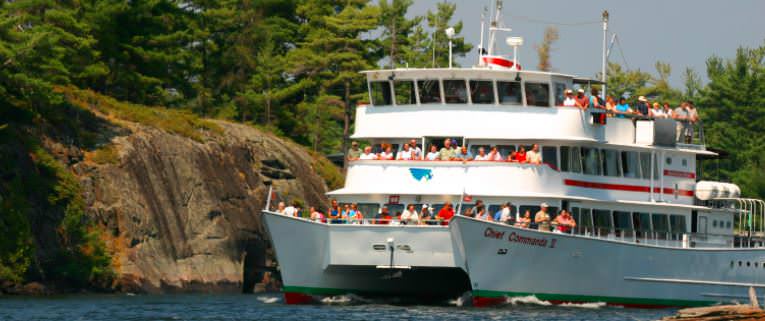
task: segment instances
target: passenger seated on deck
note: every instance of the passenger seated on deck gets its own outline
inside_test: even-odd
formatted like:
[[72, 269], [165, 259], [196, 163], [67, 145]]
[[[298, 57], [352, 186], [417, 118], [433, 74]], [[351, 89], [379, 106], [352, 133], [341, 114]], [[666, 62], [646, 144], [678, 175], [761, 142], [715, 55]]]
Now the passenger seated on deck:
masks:
[[362, 222], [363, 218], [356, 204], [352, 204], [350, 205], [346, 205], [347, 210], [345, 215], [344, 216], [344, 217], [348, 223], [356, 223], [360, 224]]
[[412, 139], [409, 143], [412, 153], [412, 159], [419, 160], [421, 160], [423, 157], [422, 149], [417, 145], [417, 141], [416, 139]]
[[386, 144], [382, 152], [378, 155], [378, 159], [381, 160], [392, 160], [394, 159], [394, 155], [393, 155], [391, 146]]
[[358, 145], [358, 142], [354, 141], [351, 143], [351, 147], [346, 154], [348, 160], [350, 161], [359, 159], [360, 156], [362, 151], [360, 149]]
[[516, 154], [515, 162], [516, 161], [520, 163], [526, 163], [527, 161], [527, 155], [525, 147], [521, 146]]
[[284, 202], [279, 202], [277, 206], [277, 208], [276, 212], [280, 214], [285, 214], [285, 212], [286, 206]]
[[439, 154], [438, 149], [436, 145], [431, 145], [430, 147], [430, 151], [426, 156], [426, 160], [432, 161], [439, 160]]
[[342, 208], [343, 208], [342, 212], [341, 213], [341, 217], [346, 223], [350, 221], [350, 217], [353, 215], [355, 215], [355, 212], [352, 213], [351, 211], [350, 204], [344, 204]]
[[367, 146], [364, 148], [364, 152], [360, 155], [359, 159], [362, 160], [372, 160], [377, 159], [377, 155], [373, 153], [372, 152], [372, 148], [371, 146]]
[[422, 209], [420, 215], [420, 222], [421, 224], [430, 225], [436, 225], [435, 218], [431, 211], [431, 207], [427, 204], [423, 204]]
[[323, 213], [320, 212], [313, 206], [309, 208], [310, 216], [311, 221], [326, 223], [326, 219]]
[[492, 161], [501, 161], [504, 159], [503, 158], [501, 154], [498, 150], [496, 146], [492, 146], [490, 151], [488, 155], [489, 159], [487, 160]]
[[587, 109], [589, 105], [589, 99], [586, 97], [584, 89], [580, 88], [577, 92], [577, 96], [573, 99], [575, 99], [575, 106], [580, 108], [583, 109]]
[[286, 207], [283, 214], [289, 216], [297, 217], [299, 213], [299, 204], [297, 201], [293, 201], [291, 205]]
[[661, 108], [660, 104], [658, 102], [654, 102], [650, 111], [649, 109], [649, 117], [655, 119], [657, 119], [666, 118], [662, 109]]
[[548, 204], [544, 202], [540, 204], [540, 210], [536, 213], [534, 221], [538, 226], [538, 230], [543, 231], [550, 231], [550, 217], [547, 212], [548, 208]]
[[327, 211], [330, 221], [328, 221], [332, 224], [338, 224], [343, 222], [342, 217], [342, 210], [338, 204], [337, 200], [332, 199], [334, 200], [331, 200], [331, 204]]
[[619, 103], [615, 106], [614, 111], [614, 112], [618, 118], [623, 118], [627, 117], [624, 115], [634, 114], [634, 112], [626, 102], [626, 99], [622, 97], [622, 98], [619, 99]]
[[495, 213], [494, 217], [494, 221], [503, 223], [511, 225], [513, 224], [513, 216], [511, 210], [511, 203], [507, 202], [501, 206], [500, 210]]
[[615, 109], [616, 103], [613, 97], [609, 95], [609, 96], [606, 97], [605, 109], [609, 112], [613, 112]]
[[439, 159], [443, 161], [447, 161], [454, 160], [454, 159], [456, 155], [454, 147], [452, 144], [452, 140], [450, 139], [445, 139], [444, 144], [444, 145], [439, 152]]
[[398, 152], [397, 157], [398, 160], [412, 160], [413, 158], [413, 151], [408, 143], [405, 143], [402, 148], [402, 150]]
[[529, 228], [529, 227], [531, 223], [531, 215], [530, 210], [526, 210], [523, 216], [519, 218], [515, 225], [517, 227], [525, 228]]
[[563, 106], [568, 107], [574, 107], [576, 106], [576, 102], [574, 98], [573, 93], [571, 89], [566, 89], [565, 92], [565, 98], [563, 102]]
[[492, 216], [487, 210], [485, 206], [481, 205], [474, 208], [476, 213], [475, 217], [478, 219], [488, 221], [493, 221], [493, 217]]
[[448, 221], [454, 216], [454, 208], [453, 210], [452, 205], [450, 202], [446, 202], [441, 210], [437, 213], [436, 218], [437, 220], [441, 222], [441, 225], [448, 225]]
[[418, 225], [419, 223], [419, 215], [417, 212], [414, 204], [409, 204], [406, 209], [402, 214], [400, 218], [402, 226], [403, 225]]
[[402, 213], [403, 212], [397, 211], [394, 217], [391, 219], [390, 224], [391, 225], [402, 225], [401, 220]]
[[389, 213], [389, 209], [387, 207], [383, 207], [380, 212], [375, 218], [375, 224], [390, 224], [393, 218], [391, 217]]
[[490, 155], [486, 154], [484, 147], [480, 147], [478, 151], [478, 155], [475, 156], [474, 160], [479, 161], [487, 161], [489, 160], [489, 156]]
[[554, 219], [553, 224], [555, 227], [555, 232], [560, 233], [571, 234], [572, 229], [576, 227], [576, 222], [567, 210], [562, 209], [559, 215]]
[[527, 162], [533, 164], [540, 164], [542, 163], [542, 159], [538, 144], [533, 144], [532, 149], [532, 150], [527, 153], [526, 156]]
[[466, 146], [462, 146], [457, 152], [455, 157], [457, 160], [468, 161], [473, 160], [473, 156], [472, 155]]

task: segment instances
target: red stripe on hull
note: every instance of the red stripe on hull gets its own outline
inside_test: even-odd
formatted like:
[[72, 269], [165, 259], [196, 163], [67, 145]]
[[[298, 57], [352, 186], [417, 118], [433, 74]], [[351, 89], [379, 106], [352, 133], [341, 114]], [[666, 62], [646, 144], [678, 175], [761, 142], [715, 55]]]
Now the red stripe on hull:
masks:
[[309, 295], [301, 293], [293, 292], [284, 292], [284, 300], [286, 304], [308, 304], [313, 302], [313, 297]]
[[[616, 184], [593, 182], [565, 179], [564, 182], [565, 185], [578, 187], [600, 189], [624, 191], [635, 192], [642, 192], [646, 193], [650, 192], [650, 187], [645, 186], [631, 185]], [[694, 195], [694, 191], [679, 189], [678, 191], [678, 195], [683, 196], [688, 196], [690, 197]], [[663, 194], [674, 194], [675, 190], [671, 188], [663, 188]], [[657, 187], [654, 187], [654, 193], [660, 193], [661, 188]]]
[[493, 306], [505, 303], [506, 299], [503, 297], [496, 298], [494, 297], [485, 297], [473, 296], [472, 299], [472, 303], [474, 307], [486, 307]]

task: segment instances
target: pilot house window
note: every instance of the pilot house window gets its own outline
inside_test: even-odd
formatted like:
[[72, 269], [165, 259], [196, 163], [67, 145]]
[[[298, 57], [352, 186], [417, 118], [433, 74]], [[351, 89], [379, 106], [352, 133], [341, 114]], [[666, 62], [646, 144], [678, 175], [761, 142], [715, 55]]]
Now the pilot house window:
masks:
[[467, 104], [467, 91], [466, 84], [464, 80], [443, 80], [444, 91], [445, 99], [446, 103], [453, 104]]
[[485, 81], [471, 80], [469, 83], [472, 102], [474, 104], [494, 104], [494, 94], [493, 85], [491, 81]]
[[440, 84], [439, 80], [421, 80], [417, 82], [419, 93], [420, 104], [437, 103], [441, 103]]
[[390, 83], [387, 81], [374, 81], [370, 83], [372, 104], [375, 106], [383, 106], [392, 104]]
[[409, 80], [398, 80], [394, 81], [395, 101], [396, 105], [412, 105], [416, 104], [415, 95], [414, 85], [413, 81]]
[[544, 83], [525, 83], [526, 105], [529, 106], [538, 106], [545, 107], [549, 106], [549, 84]]
[[499, 100], [501, 104], [512, 105], [521, 105], [522, 101], [521, 86], [519, 82], [509, 82], [497, 81], [497, 88]]

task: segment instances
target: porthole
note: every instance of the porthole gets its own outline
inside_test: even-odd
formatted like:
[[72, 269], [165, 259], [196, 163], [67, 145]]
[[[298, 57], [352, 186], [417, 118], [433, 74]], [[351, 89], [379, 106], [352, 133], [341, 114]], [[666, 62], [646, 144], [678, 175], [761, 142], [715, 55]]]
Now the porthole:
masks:
[[747, 267], [750, 267], [750, 263], [748, 260], [746, 263]]
[[759, 263], [758, 262], [754, 262], [754, 267], [757, 268], [759, 267]]
[[741, 267], [742, 265], [742, 261], [738, 261], [738, 266]]
[[730, 261], [730, 267], [733, 268], [734, 266], [734, 261]]
[[672, 159], [671, 157], [667, 157], [666, 159], [666, 163], [667, 165], [671, 165], [672, 163]]

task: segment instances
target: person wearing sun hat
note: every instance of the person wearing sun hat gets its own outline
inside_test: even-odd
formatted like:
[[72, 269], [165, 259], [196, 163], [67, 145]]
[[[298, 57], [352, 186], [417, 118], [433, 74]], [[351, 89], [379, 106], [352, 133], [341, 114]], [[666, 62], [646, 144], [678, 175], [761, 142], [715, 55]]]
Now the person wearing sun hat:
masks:
[[576, 102], [573, 97], [573, 93], [571, 89], [566, 89], [564, 93], [565, 93], [565, 98], [563, 102], [563, 106], [568, 107], [574, 107], [576, 106]]
[[648, 100], [643, 96], [639, 96], [638, 101], [636, 105], [636, 111], [639, 113], [643, 116], [648, 116], [650, 107], [649, 108]]
[[545, 201], [540, 204], [540, 210], [536, 213], [534, 221], [537, 225], [539, 231], [550, 231], [550, 217], [547, 212], [549, 207]]
[[589, 105], [589, 101], [588, 97], [586, 97], [584, 89], [580, 88], [577, 90], [577, 94], [575, 98], [575, 106], [583, 109], [587, 109]]

